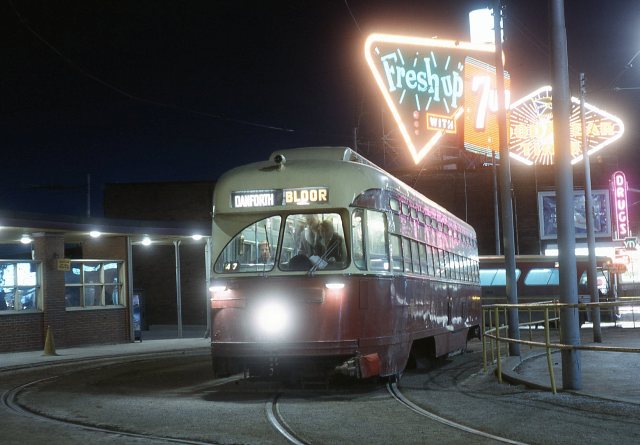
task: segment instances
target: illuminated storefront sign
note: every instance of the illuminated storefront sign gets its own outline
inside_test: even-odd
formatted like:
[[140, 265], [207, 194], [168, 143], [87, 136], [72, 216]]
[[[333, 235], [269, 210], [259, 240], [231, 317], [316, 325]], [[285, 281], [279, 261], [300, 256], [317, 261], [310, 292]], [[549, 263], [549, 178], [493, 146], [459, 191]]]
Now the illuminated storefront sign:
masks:
[[[464, 110], [465, 84], [474, 80], [468, 77], [466, 66], [470, 55], [476, 59], [493, 57], [495, 49], [493, 45], [425, 38], [380, 34], [372, 34], [367, 39], [365, 45], [365, 57], [380, 90], [395, 120], [415, 163], [420, 162], [423, 158], [445, 134], [458, 133], [457, 121], [465, 111], [476, 114], [478, 110], [472, 109]], [[478, 101], [474, 106], [480, 106], [483, 101]]]
[[[554, 140], [552, 106], [552, 91], [550, 86], [545, 86], [518, 100], [511, 105], [510, 116], [510, 157], [528, 165], [553, 165], [554, 153]], [[620, 138], [624, 132], [624, 123], [618, 118], [592, 105], [585, 103], [585, 122], [589, 146], [588, 155], [590, 156]], [[580, 118], [580, 100], [572, 96], [570, 123], [570, 147], [572, 159], [571, 163], [575, 164], [582, 160], [582, 126]]]
[[306, 187], [302, 188], [263, 190], [241, 191], [231, 192], [231, 208], [251, 208], [264, 207], [300, 205], [320, 204], [327, 204], [329, 201], [329, 192], [327, 187]]
[[[557, 239], [557, 203], [555, 191], [546, 191], [544, 192], [538, 192], [538, 203], [540, 239], [544, 240]], [[607, 237], [611, 236], [610, 209], [609, 192], [606, 189], [602, 190], [592, 190], [592, 198], [594, 217], [594, 235], [597, 237]], [[575, 234], [576, 238], [586, 238], [587, 234], [586, 223], [586, 211], [584, 191], [574, 191], [573, 202], [573, 207]]]
[[616, 227], [616, 239], [624, 239], [630, 236], [628, 207], [627, 192], [628, 186], [624, 172], [618, 171], [612, 175], [611, 186], [612, 197], [614, 204]]

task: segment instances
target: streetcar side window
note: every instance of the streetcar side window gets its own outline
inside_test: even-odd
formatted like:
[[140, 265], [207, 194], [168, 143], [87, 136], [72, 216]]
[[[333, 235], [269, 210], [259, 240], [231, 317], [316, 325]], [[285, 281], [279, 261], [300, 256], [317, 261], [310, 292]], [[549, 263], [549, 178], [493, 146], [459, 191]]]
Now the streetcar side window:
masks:
[[[479, 270], [479, 278], [481, 286], [506, 286], [506, 269], [502, 268], [483, 268]], [[516, 269], [515, 273], [517, 281], [521, 273], [521, 269]]]
[[364, 213], [362, 209], [356, 209], [352, 216], [352, 255], [353, 261], [357, 268], [362, 270], [366, 269], [365, 254], [364, 232], [363, 228], [364, 222]]
[[231, 239], [218, 258], [213, 269], [218, 273], [263, 272], [272, 270], [274, 265], [276, 250], [278, 243], [281, 220], [281, 216], [271, 216], [254, 223], [242, 230]]
[[432, 246], [427, 246], [427, 258], [428, 274], [432, 276], [436, 276], [436, 271], [434, 265], [434, 251]]
[[412, 257], [410, 245], [410, 240], [406, 238], [402, 237], [402, 253], [404, 266], [404, 270], [408, 272], [412, 272]]
[[524, 279], [524, 284], [528, 286], [534, 286], [559, 285], [559, 270], [555, 268], [532, 268], [526, 275]]
[[423, 243], [419, 244], [419, 261], [422, 275], [426, 275], [428, 273], [427, 258], [427, 251], [426, 253], [427, 246]]
[[404, 271], [404, 262], [403, 258], [401, 237], [397, 235], [389, 234], [390, 247], [392, 260], [392, 271]]
[[366, 241], [365, 245], [368, 265], [368, 269], [372, 271], [389, 271], [389, 257], [387, 243], [387, 232], [384, 213], [370, 210], [366, 210]]

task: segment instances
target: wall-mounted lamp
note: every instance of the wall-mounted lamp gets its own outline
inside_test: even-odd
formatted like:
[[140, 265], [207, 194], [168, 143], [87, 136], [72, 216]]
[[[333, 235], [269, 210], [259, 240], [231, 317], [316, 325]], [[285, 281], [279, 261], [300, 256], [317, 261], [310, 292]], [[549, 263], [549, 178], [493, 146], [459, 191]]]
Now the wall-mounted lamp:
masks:
[[101, 236], [101, 232], [96, 230], [93, 230], [89, 232], [90, 237], [93, 238], [97, 238]]
[[20, 240], [21, 243], [27, 245], [25, 244], [30, 244], [33, 240], [29, 235], [25, 234], [23, 234]]
[[193, 240], [198, 241], [202, 239], [203, 237], [203, 236], [199, 234], [195, 234], [191, 236]]
[[151, 239], [147, 236], [145, 236], [142, 240], [142, 245], [147, 246], [148, 246], [152, 243]]

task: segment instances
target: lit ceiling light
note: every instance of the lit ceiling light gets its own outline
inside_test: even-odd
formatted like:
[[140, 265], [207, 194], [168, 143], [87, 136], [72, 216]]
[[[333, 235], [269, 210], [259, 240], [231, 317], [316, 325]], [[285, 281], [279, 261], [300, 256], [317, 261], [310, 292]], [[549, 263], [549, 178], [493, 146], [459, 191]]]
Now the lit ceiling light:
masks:
[[29, 235], [23, 234], [20, 240], [21, 243], [27, 245], [25, 244], [29, 244], [33, 241], [32, 239]]
[[199, 234], [194, 234], [193, 236], [192, 234], [192, 239], [196, 241], [202, 240], [203, 236]]
[[141, 243], [145, 246], [149, 246], [151, 243], [151, 239], [147, 236], [145, 236], [142, 241]]
[[101, 232], [99, 231], [94, 230], [89, 232], [90, 237], [95, 238], [97, 238], [101, 236]]

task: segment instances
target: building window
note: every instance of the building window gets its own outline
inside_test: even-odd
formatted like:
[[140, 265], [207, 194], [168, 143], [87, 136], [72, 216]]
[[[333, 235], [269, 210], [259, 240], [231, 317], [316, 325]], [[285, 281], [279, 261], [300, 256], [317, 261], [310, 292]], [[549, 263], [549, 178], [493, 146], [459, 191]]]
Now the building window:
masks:
[[65, 272], [65, 297], [66, 307], [105, 307], [121, 305], [125, 304], [123, 289], [123, 279], [124, 269], [122, 261], [106, 260], [71, 260], [71, 271]]
[[10, 261], [0, 260], [0, 311], [20, 311], [41, 309], [42, 305], [41, 276], [41, 263], [34, 261]]

